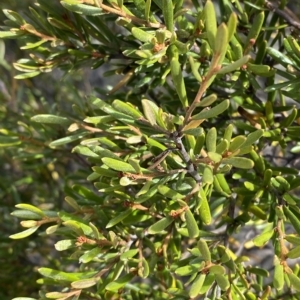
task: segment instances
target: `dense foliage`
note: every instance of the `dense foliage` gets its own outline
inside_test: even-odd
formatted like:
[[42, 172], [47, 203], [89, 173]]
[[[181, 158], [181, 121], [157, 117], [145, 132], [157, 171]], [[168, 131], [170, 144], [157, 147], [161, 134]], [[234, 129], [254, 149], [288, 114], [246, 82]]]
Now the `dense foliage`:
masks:
[[[68, 0], [58, 1], [36, 0], [23, 7], [16, 5], [15, 10], [4, 8], [5, 19], [1, 27], [0, 38], [21, 57], [13, 65], [17, 75], [6, 60], [4, 42], [0, 39], [0, 62], [3, 75], [0, 82], [1, 102], [0, 152], [4, 162], [0, 178], [3, 217], [0, 257], [4, 266], [0, 286], [0, 298], [21, 296], [17, 299], [218, 299], [300, 299], [300, 268], [297, 262], [300, 256], [299, 160], [297, 156], [300, 151], [300, 76], [300, 22], [282, 0], [278, 4], [264, 0], [251, 1], [152, 0]], [[96, 80], [87, 79], [86, 67], [99, 70]], [[18, 230], [15, 217], [21, 219], [22, 230]]]

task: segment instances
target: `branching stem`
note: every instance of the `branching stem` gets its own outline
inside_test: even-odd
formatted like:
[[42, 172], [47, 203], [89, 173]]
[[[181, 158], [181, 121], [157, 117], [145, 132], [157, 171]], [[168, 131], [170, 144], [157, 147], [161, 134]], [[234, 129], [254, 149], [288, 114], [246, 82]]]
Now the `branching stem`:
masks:
[[110, 13], [129, 19], [133, 22], [138, 24], [148, 26], [146, 27], [159, 28], [165, 28], [165, 25], [158, 23], [149, 22], [145, 20], [139, 18], [133, 15], [130, 15], [126, 13], [120, 9], [114, 8], [106, 5], [101, 2], [103, 1], [96, 0], [95, 3], [98, 7], [109, 13]]
[[273, 3], [269, 1], [265, 1], [265, 5], [269, 10], [273, 11], [278, 15], [284, 19], [288, 24], [300, 30], [300, 21], [296, 15], [291, 11], [287, 8], [281, 9]]
[[200, 184], [202, 180], [197, 170], [191, 160], [189, 155], [186, 150], [182, 142], [182, 137], [176, 137], [175, 140], [175, 142], [181, 154], [183, 159], [187, 166], [187, 170], [189, 174], [193, 177], [198, 184]]

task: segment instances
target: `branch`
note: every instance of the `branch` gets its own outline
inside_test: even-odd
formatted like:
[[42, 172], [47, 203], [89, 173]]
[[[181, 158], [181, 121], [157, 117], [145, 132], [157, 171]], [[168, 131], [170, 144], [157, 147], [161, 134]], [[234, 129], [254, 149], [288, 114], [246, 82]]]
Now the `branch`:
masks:
[[165, 28], [165, 25], [158, 23], [149, 22], [145, 20], [139, 18], [133, 15], [130, 15], [123, 11], [119, 8], [114, 8], [106, 5], [101, 2], [103, 1], [96, 0], [95, 3], [98, 7], [109, 13], [110, 13], [129, 19], [133, 22], [138, 24], [148, 26], [146, 27], [159, 28]]
[[265, 1], [265, 5], [269, 10], [273, 11], [278, 15], [284, 19], [288, 24], [300, 30], [300, 21], [294, 13], [287, 8], [281, 9], [277, 7], [279, 6], [273, 5], [275, 4], [268, 1]]
[[201, 178], [197, 170], [193, 164], [188, 153], [187, 152], [182, 142], [182, 137], [175, 137], [175, 142], [177, 147], [181, 154], [183, 159], [187, 166], [187, 170], [189, 174], [193, 177], [198, 184], [201, 184], [202, 179]]

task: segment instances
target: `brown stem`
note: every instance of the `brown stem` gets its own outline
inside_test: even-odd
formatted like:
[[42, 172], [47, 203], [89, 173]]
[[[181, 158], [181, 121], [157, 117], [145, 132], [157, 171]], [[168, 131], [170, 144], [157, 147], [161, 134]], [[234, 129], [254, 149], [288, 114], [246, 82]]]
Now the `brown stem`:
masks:
[[286, 262], [286, 256], [288, 252], [288, 250], [284, 242], [284, 234], [282, 230], [283, 221], [282, 219], [278, 219], [277, 225], [276, 229], [278, 234], [278, 239], [280, 247], [280, 259], [281, 263], [285, 266]]
[[149, 22], [145, 20], [135, 17], [137, 16], [130, 15], [126, 13], [119, 8], [119, 9], [108, 6], [104, 4], [100, 1], [99, 0], [95, 0], [95, 4], [100, 8], [107, 12], [129, 19], [135, 23], [149, 27], [156, 28], [165, 28], [165, 25], [158, 23]]
[[265, 5], [269, 10], [273, 11], [278, 15], [284, 19], [288, 24], [300, 30], [300, 21], [296, 15], [291, 11], [287, 8], [281, 9], [273, 3], [269, 1], [265, 1]]
[[181, 137], [176, 137], [175, 140], [176, 145], [181, 154], [183, 159], [186, 164], [188, 173], [193, 177], [198, 184], [201, 184], [202, 180], [201, 176], [199, 174], [197, 169], [194, 165], [190, 158], [190, 157], [185, 148], [182, 142]]
[[210, 69], [209, 70], [205, 78], [200, 86], [196, 96], [190, 107], [188, 109], [183, 123], [183, 127], [188, 123], [189, 123], [191, 116], [197, 105], [201, 100], [201, 99], [211, 83], [211, 80], [216, 73], [219, 69], [218, 63], [220, 58], [219, 55], [215, 55], [212, 60]]

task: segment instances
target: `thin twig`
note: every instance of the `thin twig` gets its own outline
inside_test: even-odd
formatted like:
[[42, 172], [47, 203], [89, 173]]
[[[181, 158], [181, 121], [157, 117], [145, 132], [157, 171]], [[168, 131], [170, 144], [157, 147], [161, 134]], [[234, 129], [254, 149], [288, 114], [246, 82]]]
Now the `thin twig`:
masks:
[[118, 9], [108, 6], [102, 3], [101, 1], [97, 0], [95, 2], [97, 6], [107, 12], [129, 19], [133, 22], [138, 24], [148, 26], [146, 27], [159, 28], [165, 28], [165, 25], [158, 23], [149, 22], [132, 15], [130, 15], [121, 10], [120, 8]]
[[182, 142], [182, 137], [176, 137], [175, 140], [175, 142], [181, 154], [183, 159], [186, 164], [187, 168], [187, 172], [193, 177], [198, 184], [200, 184], [202, 180], [201, 177], [198, 172], [190, 158], [190, 157], [185, 148]]
[[273, 3], [269, 1], [265, 1], [265, 5], [269, 10], [273, 11], [278, 15], [284, 19], [288, 24], [300, 30], [300, 21], [295, 14], [292, 13], [288, 8], [284, 8], [284, 10], [281, 9]]
[[205, 78], [202, 82], [200, 86], [196, 96], [186, 113], [186, 115], [184, 119], [183, 126], [188, 124], [190, 120], [192, 114], [195, 109], [205, 93], [212, 82], [212, 79], [216, 74], [220, 67], [218, 64], [220, 56], [217, 54], [215, 54], [212, 60], [210, 68]]

